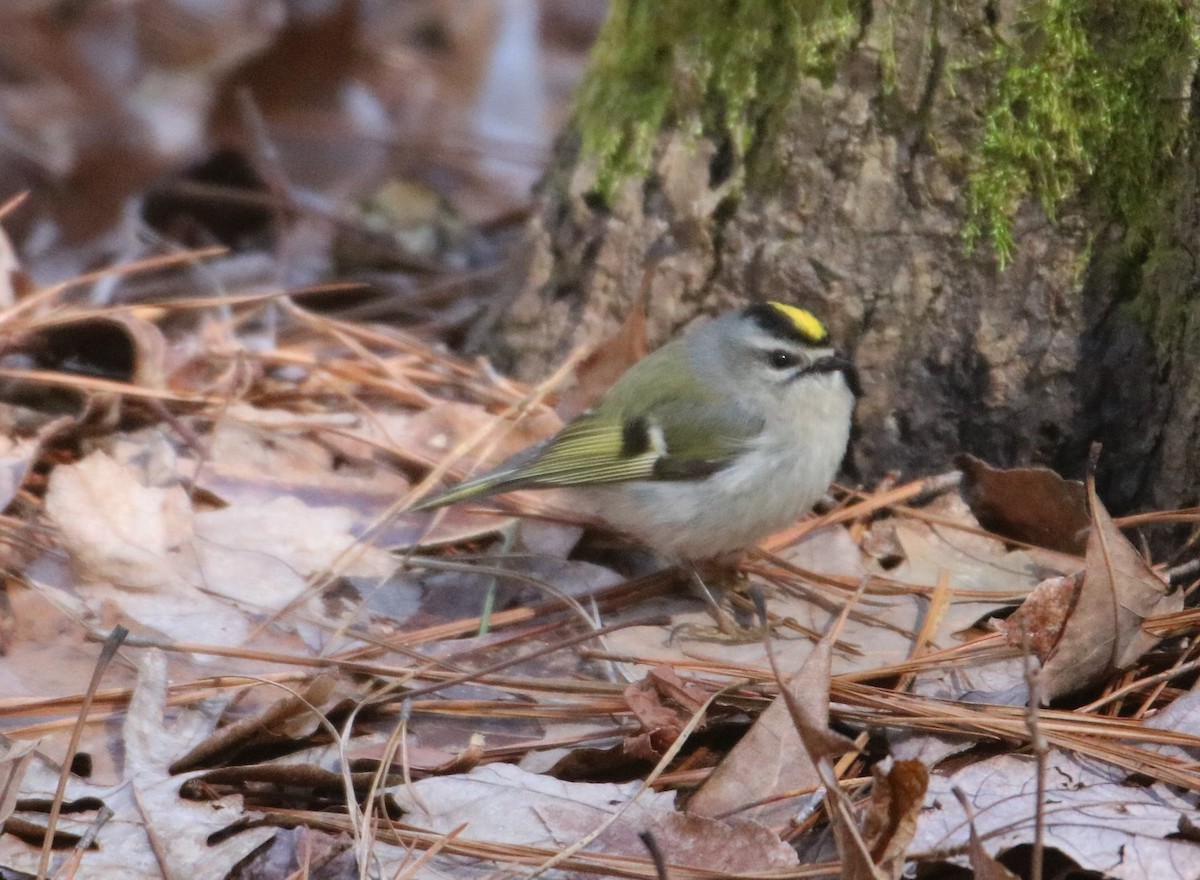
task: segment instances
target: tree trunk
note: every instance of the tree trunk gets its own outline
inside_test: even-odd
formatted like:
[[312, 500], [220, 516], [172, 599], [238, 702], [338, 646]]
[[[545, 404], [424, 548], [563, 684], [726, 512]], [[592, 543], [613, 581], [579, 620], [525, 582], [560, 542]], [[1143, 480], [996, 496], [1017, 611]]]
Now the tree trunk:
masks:
[[1194, 504], [1200, 484], [1200, 298], [1197, 294], [1197, 160], [1190, 149], [1200, 115], [1187, 100], [1195, 73], [1197, 12], [1163, 0], [881, 4], [770, 0], [614, 0], [572, 128], [560, 139], [501, 336], [512, 366], [525, 376], [542, 376], [570, 347], [609, 335], [624, 317], [650, 268], [648, 319], [653, 340], [662, 341], [694, 317], [750, 300], [777, 299], [809, 307], [822, 316], [859, 365], [864, 385], [847, 469], [866, 482], [893, 468], [912, 475], [947, 469], [954, 454], [966, 450], [997, 464], [1046, 463], [1078, 475], [1091, 440], [1103, 441], [1100, 484], [1112, 506]]

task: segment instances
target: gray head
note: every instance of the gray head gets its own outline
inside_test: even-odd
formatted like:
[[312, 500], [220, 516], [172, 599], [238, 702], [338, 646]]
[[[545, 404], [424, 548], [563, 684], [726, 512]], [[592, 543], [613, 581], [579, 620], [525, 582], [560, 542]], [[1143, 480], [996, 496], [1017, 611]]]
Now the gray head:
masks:
[[754, 304], [722, 316], [699, 328], [689, 348], [693, 363], [707, 372], [717, 372], [724, 381], [737, 383], [736, 392], [739, 396], [754, 395], [777, 402], [805, 388], [849, 389], [855, 395], [859, 394], [858, 376], [853, 364], [830, 346], [827, 329], [810, 311], [776, 302]]

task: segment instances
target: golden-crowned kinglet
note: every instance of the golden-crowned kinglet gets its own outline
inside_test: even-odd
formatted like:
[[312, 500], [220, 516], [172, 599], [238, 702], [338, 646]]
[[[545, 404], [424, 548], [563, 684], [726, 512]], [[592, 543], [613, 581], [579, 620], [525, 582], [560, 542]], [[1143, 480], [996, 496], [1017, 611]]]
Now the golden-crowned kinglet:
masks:
[[858, 382], [853, 364], [829, 346], [827, 328], [809, 311], [772, 301], [725, 313], [661, 347], [626, 371], [596, 406], [577, 417], [552, 438], [522, 453], [497, 468], [414, 505], [410, 510], [421, 510], [516, 489], [564, 487], [587, 491], [587, 503], [608, 522], [672, 561], [710, 559], [748, 546], [794, 521], [825, 493], [845, 453]]

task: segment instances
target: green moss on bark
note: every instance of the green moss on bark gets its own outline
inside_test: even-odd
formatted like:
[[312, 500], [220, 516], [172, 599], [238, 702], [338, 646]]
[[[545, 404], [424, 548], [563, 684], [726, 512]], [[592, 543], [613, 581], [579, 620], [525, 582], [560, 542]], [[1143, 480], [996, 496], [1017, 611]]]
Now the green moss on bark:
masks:
[[1014, 248], [1010, 222], [1020, 201], [1029, 195], [1038, 199], [1050, 219], [1064, 201], [1088, 187], [1102, 198], [1112, 216], [1127, 225], [1131, 243], [1144, 244], [1172, 187], [1175, 150], [1187, 123], [1187, 95], [1200, 43], [1196, 8], [1176, 0], [1038, 0], [1023, 6], [1015, 40], [998, 40], [984, 65], [995, 69], [996, 81], [983, 115], [980, 150], [969, 177], [965, 234], [969, 244], [986, 235], [1003, 265]]
[[897, 77], [889, 34], [936, 30], [939, 13], [956, 15], [975, 35], [950, 49], [940, 100], [958, 100], [955, 78], [964, 75], [985, 83], [967, 169], [964, 233], [968, 245], [989, 241], [1003, 266], [1014, 249], [1011, 221], [1021, 200], [1034, 197], [1052, 220], [1063, 203], [1083, 191], [1102, 203], [1110, 216], [1126, 225], [1131, 243], [1146, 245], [1173, 185], [1174, 155], [1188, 121], [1187, 95], [1200, 53], [1200, 6], [1181, 0], [1032, 0], [1018, 5], [1020, 21], [987, 27], [984, 12], [941, 0], [906, 0], [866, 6], [859, 0], [614, 0], [578, 99], [576, 121], [584, 155], [597, 164], [596, 194], [608, 202], [620, 181], [648, 174], [660, 132], [671, 129], [716, 143], [722, 166], [740, 182], [769, 180], [758, 160], [772, 156], [801, 78], [810, 75], [829, 83], [864, 27], [863, 10], [869, 8], [883, 39], [880, 83], [885, 94]]
[[828, 82], [859, 26], [849, 0], [615, 0], [593, 54], [589, 71], [580, 93], [576, 115], [584, 150], [598, 162], [598, 192], [607, 200], [621, 179], [646, 174], [659, 133], [667, 127], [698, 137], [705, 136], [729, 151], [729, 169], [739, 175], [754, 156], [756, 145], [771, 143], [800, 76], [817, 76]]

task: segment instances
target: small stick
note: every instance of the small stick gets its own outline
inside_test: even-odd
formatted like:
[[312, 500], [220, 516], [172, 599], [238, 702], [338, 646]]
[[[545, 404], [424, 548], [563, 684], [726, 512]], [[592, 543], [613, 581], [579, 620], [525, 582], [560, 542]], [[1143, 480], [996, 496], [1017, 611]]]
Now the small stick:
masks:
[[90, 707], [104, 673], [128, 633], [127, 628], [117, 625], [105, 641], [95, 666], [89, 686], [83, 698], [78, 716], [61, 768], [57, 787], [51, 808], [38, 866], [37, 880], [45, 880], [49, 866], [55, 830], [63, 802], [73, 760], [78, 749]]

